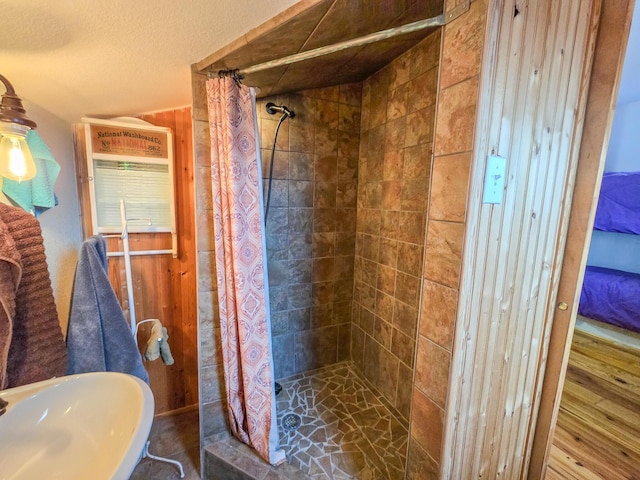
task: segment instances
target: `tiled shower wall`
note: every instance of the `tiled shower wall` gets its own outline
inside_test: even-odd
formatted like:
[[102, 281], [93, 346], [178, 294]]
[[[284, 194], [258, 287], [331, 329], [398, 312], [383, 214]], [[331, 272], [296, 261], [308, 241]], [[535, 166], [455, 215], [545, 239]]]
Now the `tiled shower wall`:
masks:
[[352, 358], [358, 367], [405, 419], [409, 419], [425, 235], [437, 87], [440, 34], [436, 32], [363, 82], [362, 120], [358, 190], [357, 235], [352, 341]]
[[274, 362], [276, 379], [341, 361], [349, 359], [350, 329], [353, 286], [361, 87], [359, 83], [305, 91], [295, 94], [266, 98], [258, 101], [257, 110], [261, 138], [265, 200], [274, 135], [280, 114], [268, 115], [265, 106], [268, 101], [286, 105], [295, 112], [295, 117], [285, 120], [279, 129], [274, 159], [270, 205], [266, 228]]
[[[443, 28], [442, 53], [437, 114], [435, 121], [435, 142], [427, 234], [419, 331], [413, 392], [407, 474], [409, 480], [438, 480], [449, 379], [449, 373], [458, 300], [459, 279], [465, 226], [469, 177], [473, 159], [474, 130], [477, 109], [479, 77], [481, 66], [488, 5], [485, 0], [475, 0], [467, 13], [452, 21]], [[445, 11], [449, 11], [456, 1], [446, 1]]]
[[194, 73], [192, 77], [195, 178], [196, 242], [198, 273], [197, 289], [198, 307], [198, 338], [200, 417], [200, 433], [204, 445], [221, 438], [228, 436], [227, 416], [222, 365], [222, 355], [220, 349], [220, 334], [218, 314], [218, 303], [215, 264], [212, 208], [209, 128], [205, 85], [206, 75]]

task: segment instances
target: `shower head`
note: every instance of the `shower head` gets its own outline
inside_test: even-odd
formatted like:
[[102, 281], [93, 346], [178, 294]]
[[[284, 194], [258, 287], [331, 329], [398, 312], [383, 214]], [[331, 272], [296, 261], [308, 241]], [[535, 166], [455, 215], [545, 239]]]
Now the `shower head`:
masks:
[[291, 118], [295, 118], [295, 113], [287, 108], [287, 107], [283, 105], [281, 106], [276, 105], [272, 102], [268, 102], [266, 105], [266, 111], [270, 114], [281, 113]]

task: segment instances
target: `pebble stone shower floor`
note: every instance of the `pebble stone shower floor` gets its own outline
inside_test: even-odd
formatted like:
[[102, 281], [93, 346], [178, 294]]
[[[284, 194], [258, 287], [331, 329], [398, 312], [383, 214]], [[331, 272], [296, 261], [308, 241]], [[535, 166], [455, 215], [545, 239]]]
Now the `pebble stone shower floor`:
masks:
[[[281, 447], [285, 449], [289, 463], [312, 478], [340, 480], [356, 479], [363, 480], [392, 480], [404, 478], [408, 435], [406, 424], [402, 423], [373, 391], [351, 363], [341, 363], [303, 374], [281, 381], [282, 391], [277, 397], [278, 426]], [[296, 430], [286, 431], [282, 425], [282, 418], [291, 412], [301, 417], [301, 424]]]

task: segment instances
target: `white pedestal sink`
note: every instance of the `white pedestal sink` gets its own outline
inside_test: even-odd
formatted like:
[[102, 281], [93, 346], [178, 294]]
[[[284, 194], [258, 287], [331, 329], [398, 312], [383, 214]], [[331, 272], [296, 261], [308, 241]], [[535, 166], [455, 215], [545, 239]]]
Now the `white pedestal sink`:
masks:
[[148, 437], [153, 419], [154, 409], [153, 395], [147, 385], [136, 377], [115, 372], [94, 372], [63, 377], [0, 391], [0, 397], [9, 403], [6, 413], [0, 417], [0, 480], [90, 480], [127, 480], [139, 460]]

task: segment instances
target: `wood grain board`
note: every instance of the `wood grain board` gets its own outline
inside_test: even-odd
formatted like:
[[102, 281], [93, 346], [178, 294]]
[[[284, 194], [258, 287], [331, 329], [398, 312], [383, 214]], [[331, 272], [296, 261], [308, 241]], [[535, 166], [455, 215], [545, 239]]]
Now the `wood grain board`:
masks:
[[[131, 261], [136, 317], [138, 322], [151, 318], [159, 318], [168, 331], [170, 347], [175, 363], [169, 367], [160, 360], [144, 363], [150, 378], [150, 385], [154, 394], [156, 414], [198, 404], [197, 324], [194, 184], [191, 109], [185, 108], [144, 115], [140, 118], [154, 125], [171, 128], [174, 134], [174, 178], [178, 256], [174, 258], [169, 255], [132, 256]], [[85, 239], [92, 234], [92, 228], [84, 133], [84, 125], [74, 125], [77, 180], [81, 207], [83, 231]], [[171, 249], [171, 235], [167, 233], [132, 233], [129, 237], [131, 251], [140, 250]], [[109, 259], [109, 277], [125, 313], [129, 311], [123, 258], [113, 257]], [[139, 326], [138, 339], [139, 348], [143, 351], [150, 333], [149, 323]], [[122, 241], [117, 238], [107, 238], [108, 251], [123, 251]]]
[[[487, 32], [475, 126], [474, 155], [468, 204], [459, 299], [449, 390], [441, 478], [493, 478], [512, 479], [525, 478], [540, 395], [544, 361], [566, 235], [573, 181], [577, 167], [577, 154], [586, 104], [586, 95], [600, 2], [530, 2], [526, 9], [518, 2], [493, 0], [488, 3]], [[491, 153], [507, 158], [506, 186], [501, 204], [482, 203], [486, 159]]]
[[620, 346], [576, 330], [574, 337], [547, 474], [546, 479], [602, 479], [606, 480], [631, 479], [640, 479], [640, 351]]
[[[146, 292], [145, 296], [149, 299], [145, 307], [147, 315], [141, 316], [145, 311], [140, 311], [139, 318], [155, 318], [152, 313], [153, 309], [161, 308], [166, 309], [163, 320], [170, 333], [170, 343], [176, 364], [171, 367], [166, 367], [159, 361], [147, 365], [152, 384], [165, 386], [161, 404], [156, 394], [156, 414], [198, 404], [197, 308], [196, 295], [195, 208], [192, 125], [190, 107], [140, 116], [153, 125], [171, 128], [174, 133], [174, 175], [176, 206], [176, 222], [178, 242], [178, 257], [174, 259], [169, 256], [162, 260], [157, 255], [155, 259], [156, 275], [151, 271], [144, 270], [148, 275], [144, 284], [147, 289], [159, 288], [158, 292]], [[164, 287], [159, 283], [159, 278], [164, 278]], [[171, 263], [162, 267], [162, 261]], [[148, 338], [141, 335], [141, 339]]]

